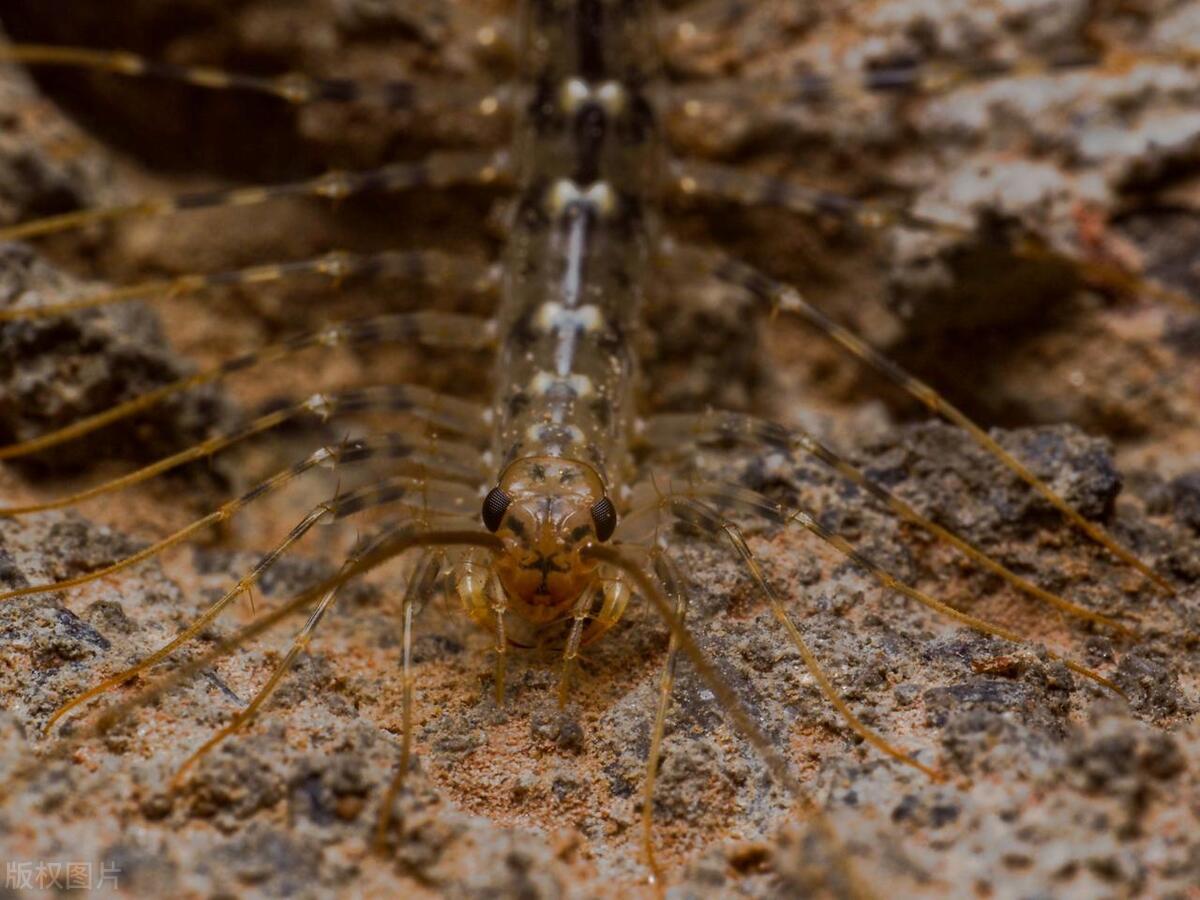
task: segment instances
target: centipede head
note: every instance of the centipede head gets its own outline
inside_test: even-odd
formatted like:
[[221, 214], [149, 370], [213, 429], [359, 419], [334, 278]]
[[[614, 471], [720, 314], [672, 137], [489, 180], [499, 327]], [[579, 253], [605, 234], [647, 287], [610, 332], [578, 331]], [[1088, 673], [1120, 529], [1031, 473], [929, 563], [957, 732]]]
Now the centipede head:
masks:
[[586, 463], [550, 457], [530, 457], [514, 461], [502, 474], [498, 484], [488, 493], [483, 506], [483, 523], [503, 541], [503, 550], [497, 555], [494, 568], [510, 601], [523, 617], [532, 622], [547, 622], [563, 617], [594, 581], [596, 564], [581, 557], [581, 551], [611, 537], [616, 524], [616, 510], [597, 471]]

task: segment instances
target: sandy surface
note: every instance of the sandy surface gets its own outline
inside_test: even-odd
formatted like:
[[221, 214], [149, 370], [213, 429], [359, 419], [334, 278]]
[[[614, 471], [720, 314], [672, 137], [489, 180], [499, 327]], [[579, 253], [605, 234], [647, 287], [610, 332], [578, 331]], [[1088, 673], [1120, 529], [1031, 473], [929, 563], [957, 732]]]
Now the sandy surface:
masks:
[[[1106, 256], [1197, 296], [1200, 72], [1165, 60], [1126, 67], [990, 79], [923, 100], [857, 95], [809, 105], [718, 104], [666, 121], [676, 151], [802, 179], [963, 224], [951, 237], [898, 226], [876, 235], [772, 212], [699, 204], [669, 211], [674, 233], [722, 247], [792, 282], [984, 421], [1057, 490], [1175, 582], [1179, 595], [1167, 600], [1071, 530], [991, 460], [793, 322], [766, 319], [738, 292], [682, 279], [658, 285], [643, 338], [646, 409], [745, 408], [818, 431], [896, 493], [1043, 586], [1137, 626], [1137, 637], [1121, 638], [1045, 610], [906, 525], [805, 457], [750, 446], [705, 454], [687, 465], [806, 506], [903, 578], [953, 604], [1029, 635], [1023, 647], [976, 635], [882, 590], [870, 577], [802, 533], [751, 524], [753, 548], [849, 704], [869, 724], [952, 777], [941, 786], [863, 746], [826, 702], [750, 581], [725, 549], [682, 534], [671, 541], [690, 579], [695, 637], [831, 820], [860, 876], [879, 894], [1002, 897], [1193, 896], [1200, 881], [1200, 542], [1200, 317], [1145, 296], [1097, 290], [1070, 260]], [[145, 896], [438, 895], [460, 897], [653, 896], [637, 846], [641, 780], [667, 630], [640, 604], [587, 657], [567, 711], [557, 710], [554, 665], [517, 656], [504, 705], [493, 702], [489, 636], [472, 629], [453, 603], [432, 603], [418, 621], [416, 765], [385, 855], [370, 853], [369, 836], [398, 748], [400, 567], [386, 569], [346, 594], [258, 723], [208, 756], [178, 790], [168, 784], [180, 762], [254, 694], [285, 650], [292, 623], [250, 643], [58, 761], [40, 729], [56, 706], [167, 641], [338, 484], [366, 474], [324, 472], [162, 559], [87, 587], [0, 605], [0, 775], [34, 766], [35, 775], [0, 799], [0, 847], [9, 891], [39, 863], [86, 862], [94, 883], [110, 865], [122, 890]], [[0, 223], [148, 194], [305, 175], [495, 141], [503, 128], [468, 117], [279, 105], [152, 84], [52, 77], [38, 83], [0, 71]], [[874, 3], [768, 3], [730, 19], [727, 3], [675, 4], [663, 21], [671, 79], [767, 77], [831, 65], [1061, 58], [1102, 36], [1146, 51], [1200, 46], [1196, 4], [894, 0]], [[324, 322], [394, 308], [484, 309], [480, 300], [427, 289], [312, 280], [0, 329], [0, 441], [31, 437], [224, 357]], [[40, 3], [4, 0], [0, 22], [16, 38], [123, 47], [167, 60], [326, 74], [503, 78], [513, 62], [504, 42], [483, 55], [469, 38], [505, 4], [139, 0], [121, 15], [48, 16]], [[501, 244], [501, 203], [491, 192], [453, 191], [325, 205], [301, 202], [132, 223], [0, 252], [0, 304], [39, 303], [83, 282], [121, 282], [345, 249], [431, 247], [487, 260]], [[798, 896], [845, 891], [831, 856], [687, 664], [681, 665], [654, 808], [673, 896]], [[341, 384], [413, 380], [484, 396], [488, 359], [389, 351], [314, 355], [185, 399], [83, 443], [0, 469], [0, 502], [21, 503], [90, 485], [284, 401]], [[106, 566], [350, 429], [403, 427], [388, 420], [295, 428], [80, 509], [0, 521], [0, 589], [65, 578]], [[354, 526], [324, 528], [271, 570], [253, 599], [260, 614], [333, 571], [356, 536]], [[201, 654], [253, 618], [242, 599], [187, 652]], [[1098, 667], [1125, 692], [1125, 700], [1069, 672], [1046, 649]], [[1004, 249], [1027, 237], [1054, 250], [1036, 261]], [[686, 14], [702, 27], [688, 39], [676, 27]]]

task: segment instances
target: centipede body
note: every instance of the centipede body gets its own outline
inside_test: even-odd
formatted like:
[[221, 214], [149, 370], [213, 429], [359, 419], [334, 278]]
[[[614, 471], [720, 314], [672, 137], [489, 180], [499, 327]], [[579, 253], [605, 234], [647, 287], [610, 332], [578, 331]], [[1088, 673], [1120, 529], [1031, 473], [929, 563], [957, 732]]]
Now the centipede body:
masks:
[[[644, 709], [641, 720], [625, 719], [613, 713], [606, 714], [604, 710], [613, 708], [613, 697], [618, 688], [614, 687], [614, 682], [605, 680], [605, 671], [629, 669], [634, 661], [644, 652], [648, 652], [656, 639], [658, 650], [665, 641], [665, 635], [661, 626], [651, 626], [652, 616], [644, 620], [635, 620], [623, 631], [616, 635], [611, 647], [608, 640], [597, 643], [595, 650], [596, 657], [589, 663], [591, 667], [582, 689], [585, 693], [580, 701], [589, 711], [583, 715], [589, 726], [584, 731], [589, 735], [605, 732], [606, 728], [616, 728], [616, 737], [611, 739], [599, 738], [595, 744], [588, 744], [586, 754], [601, 750], [600, 745], [615, 752], [616, 758], [624, 761], [615, 768], [619, 775], [609, 775], [597, 781], [602, 786], [583, 793], [588, 800], [581, 800], [578, 794], [571, 800], [572, 793], [579, 789], [571, 787], [573, 778], [578, 779], [578, 773], [570, 771], [571, 753], [577, 739], [572, 736], [574, 729], [569, 717], [560, 721], [549, 709], [536, 713], [529, 722], [522, 721], [519, 716], [500, 723], [490, 722], [482, 713], [482, 707], [472, 708], [470, 704], [463, 705], [459, 700], [459, 709], [444, 713], [427, 725], [431, 735], [428, 746], [436, 745], [440, 739], [442, 748], [424, 751], [434, 755], [443, 754], [447, 760], [459, 760], [458, 765], [463, 765], [462, 761], [478, 761], [488, 773], [504, 772], [503, 766], [494, 761], [482, 762], [496, 735], [508, 735], [508, 740], [520, 740], [524, 728], [537, 739], [542, 741], [541, 746], [553, 745], [553, 749], [547, 751], [561, 761], [565, 760], [565, 769], [552, 770], [553, 778], [536, 774], [543, 768], [538, 766], [527, 767], [521, 775], [515, 775], [511, 769], [503, 775], [493, 774], [489, 777], [501, 779], [499, 783], [515, 797], [522, 794], [534, 797], [532, 805], [542, 811], [542, 822], [553, 821], [553, 815], [546, 812], [564, 806], [575, 811], [575, 825], [591, 838], [603, 844], [603, 838], [596, 838], [596, 835], [603, 835], [605, 827], [604, 822], [620, 822], [621, 815], [610, 812], [603, 814], [596, 813], [597, 803], [593, 798], [604, 795], [605, 786], [611, 803], [625, 802], [631, 809], [633, 800], [623, 801], [621, 785], [629, 768], [629, 761], [622, 747], [622, 739], [627, 737], [631, 742], [638, 740], [639, 728], [646, 728]], [[777, 801], [759, 799], [770, 796], [770, 789], [757, 784], [761, 779], [761, 769], [756, 769], [757, 763], [749, 762], [751, 754], [730, 749], [737, 746], [726, 741], [701, 738], [698, 743], [692, 743], [692, 749], [679, 749], [665, 764], [664, 776], [669, 799], [665, 803], [668, 822], [665, 827], [673, 840], [677, 840], [685, 847], [695, 840], [697, 834], [707, 833], [715, 836], [720, 834], [721, 826], [712, 818], [696, 812], [688, 798], [688, 791], [693, 789], [697, 782], [704, 782], [710, 796], [716, 798], [716, 803], [753, 805], [766, 802], [769, 806]], [[873, 549], [878, 553], [882, 552], [893, 567], [897, 566], [910, 571], [914, 566], [918, 575], [925, 578], [925, 570], [941, 566], [943, 558], [935, 551], [927, 549], [919, 552], [931, 554], [926, 558], [913, 559], [904, 555], [904, 551], [890, 549], [899, 546], [900, 533], [892, 526], [881, 526], [872, 509], [862, 507], [861, 501], [853, 498], [849, 500], [832, 487], [833, 482], [805, 467], [789, 471], [785, 466], [793, 464], [782, 462], [778, 450], [740, 458], [734, 464], [743, 482], [755, 486], [770, 485], [773, 481], [803, 485], [807, 482], [818, 485], [817, 491], [828, 491], [823, 497], [826, 505], [842, 509], [848, 501], [850, 511], [841, 513], [833, 512], [829, 514], [841, 516], [838, 530], [855, 529], [865, 530], [869, 534], [878, 529]], [[717, 592], [708, 587], [701, 590], [702, 597], [699, 601], [701, 615], [716, 615], [722, 622], [713, 634], [724, 635], [724, 641], [719, 640], [716, 647], [727, 650], [732, 647], [745, 658], [754, 660], [754, 666], [763, 666], [770, 672], [780, 665], [779, 661], [767, 662], [770, 652], [757, 649], [755, 642], [766, 639], [755, 636], [765, 633], [769, 623], [763, 609], [756, 606], [752, 589], [746, 581], [738, 581], [733, 593], [734, 601], [730, 608], [728, 600], [722, 600]], [[830, 616], [824, 641], [833, 644], [829, 629], [836, 631], [838, 618], [847, 616], [858, 617], [858, 601], [854, 599], [854, 590], [860, 590], [877, 597], [876, 590], [869, 581], [859, 575], [842, 572], [838, 574], [832, 556], [825, 561], [825, 566], [818, 565], [815, 572], [806, 564], [798, 561], [799, 555], [792, 552], [795, 544], [786, 541], [776, 563], [781, 569], [788, 584], [794, 580], [797, 584], [815, 584], [819, 603], [828, 604], [827, 609], [833, 611], [824, 613]], [[243, 748], [248, 745], [241, 741], [254, 742], [256, 736], [236, 739], [233, 749], [216, 757], [217, 761], [206, 768], [196, 795], [188, 801], [189, 816], [206, 803], [220, 807], [223, 802], [218, 795], [216, 802], [203, 796], [206, 790], [211, 795], [214, 790], [214, 779], [219, 780], [221, 771], [229, 771], [231, 760], [233, 770], [239, 773], [238, 778], [253, 779], [253, 770], [261, 770], [261, 762], [252, 757], [247, 757]], [[1042, 436], [1025, 439], [1016, 438], [1014, 447], [1025, 441], [1024, 448], [1037, 450], [1039, 440], [1044, 445], [1053, 445], [1055, 452], [1066, 454], [1070, 458], [1080, 460], [1077, 479], [1084, 484], [1095, 486], [1101, 484], [1101, 480], [1085, 474], [1089, 471], [1082, 462], [1095, 452], [1094, 448], [1079, 443], [1075, 437], [1068, 435], [1061, 435], [1057, 437]], [[456, 800], [467, 808], [495, 815], [500, 822], [522, 824], [521, 804], [514, 801], [512, 810], [497, 813], [495, 804], [479, 799], [479, 793], [484, 784], [495, 786], [496, 782], [485, 780], [475, 782], [472, 788], [461, 782], [444, 786]], [[480, 654], [472, 652], [443, 659], [430, 667], [447, 666], [452, 674], [451, 682], [469, 681], [479, 678], [481, 669], [487, 669], [486, 665], [480, 665]], [[786, 696], [780, 707], [767, 714], [779, 722], [793, 721], [797, 710], [815, 705], [820, 700], [810, 685], [807, 694]], [[751, 365], [749, 377], [740, 374], [729, 378], [717, 387], [718, 391], [741, 390], [750, 393], [758, 392], [757, 402], [762, 403], [762, 386], [754, 380], [765, 377], [761, 368]], [[684, 696], [691, 698], [684, 701], [685, 707], [694, 719], [703, 722], [713, 714], [704, 710], [704, 703], [712, 703], [711, 698], [705, 701], [705, 687], [693, 679], [689, 688], [687, 684], [683, 685]], [[793, 857], [787, 855], [786, 848], [792, 846], [787, 842], [796, 840], [793, 833], [785, 832], [786, 837], [782, 841], [781, 861], [777, 868], [788, 877], [799, 880], [790, 883], [803, 883], [807, 875], [801, 862], [804, 856], [802, 852]], [[444, 375], [443, 384], [452, 382], [467, 373], [466, 378], [481, 381], [487, 377], [480, 374], [487, 371], [485, 359], [469, 360], [463, 358]], [[1033, 673], [1017, 683], [1023, 685], [1030, 679], [1041, 679], [1052, 684], [1059, 675], [1057, 671], [1045, 661], [1030, 657], [1016, 665], [1024, 673]], [[671, 360], [668, 355], [666, 363], [660, 370], [651, 369], [647, 374], [649, 380], [647, 386], [651, 393], [660, 391], [668, 394], [672, 389], [661, 372], [679, 371], [680, 360]], [[717, 573], [726, 571], [730, 579], [736, 578], [732, 569], [722, 568], [727, 565], [721, 562], [707, 550], [696, 548], [687, 550], [689, 560], [696, 559], [696, 566], [702, 565], [710, 571]], [[925, 696], [924, 703], [931, 716], [944, 715], [939, 710], [953, 707], [956, 694], [940, 695]], [[935, 430], [928, 433], [920, 432], [910, 440], [915, 444], [922, 443], [926, 447], [933, 447], [935, 457], [940, 443], [949, 439]], [[301, 802], [297, 797], [296, 788], [299, 768], [315, 765], [311, 759], [306, 759], [289, 777], [286, 790], [289, 794], [288, 805], [295, 810]], [[548, 688], [543, 676], [537, 674], [541, 670], [536, 666], [531, 666], [524, 674], [524, 689], [534, 692], [539, 688]], [[276, 328], [280, 333], [286, 335], [302, 329], [297, 327], [305, 323], [292, 314], [296, 306], [289, 305], [282, 313], [286, 326]], [[958, 468], [936, 469], [928, 481], [922, 481], [921, 486], [927, 489], [932, 482], [936, 491], [939, 477], [957, 478], [969, 481]], [[1087, 552], [1083, 543], [1067, 540], [1060, 552], [1068, 561], [1063, 565], [1083, 565], [1083, 563], [1071, 563], [1072, 559]], [[619, 868], [622, 863], [613, 861], [627, 858], [629, 851], [611, 850], [601, 850], [595, 858], [601, 860], [601, 865], [614, 864]], [[846, 799], [836, 821], [844, 829], [849, 827], [853, 836], [856, 819], [847, 810], [855, 805]], [[742, 874], [734, 877], [744, 877], [761, 890], [768, 891], [779, 888], [779, 882], [755, 881], [762, 876]], [[1033, 623], [1034, 628], [1041, 628], [1039, 617], [1026, 610], [1015, 615], [1015, 620], [1026, 625]], [[763, 218], [767, 226], [760, 225], [753, 217], [747, 217], [741, 224], [750, 229], [769, 227], [779, 221], [769, 215]], [[260, 333], [237, 338], [244, 341], [247, 349], [260, 346], [265, 335]], [[886, 683], [888, 675], [871, 674], [871, 666], [865, 663], [857, 668], [859, 678], [881, 678]], [[298, 501], [295, 510], [290, 508], [278, 518], [289, 522], [298, 517], [304, 502]], [[712, 222], [706, 224], [702, 219], [696, 227], [706, 226], [716, 233], [721, 234], [723, 224], [717, 215]], [[781, 369], [777, 358], [773, 357], [769, 377], [773, 379], [782, 372], [786, 376], [788, 370], [785, 366]], [[320, 784], [319, 791], [334, 791], [329, 785], [329, 776], [322, 774], [314, 776], [310, 773], [307, 777], [316, 777]], [[528, 372], [513, 380], [519, 385], [531, 385], [538, 373]], [[430, 196], [430, 203], [436, 211], [440, 205], [452, 205], [453, 201], [446, 200], [439, 194]], [[469, 216], [481, 208], [479, 200], [467, 197], [465, 201], [471, 211], [457, 215]], [[680, 745], [684, 744], [682, 731], [688, 726], [676, 722], [671, 729]], [[351, 292], [348, 299], [345, 295], [336, 303], [351, 305], [357, 302], [369, 304], [372, 298], [357, 300]], [[883, 618], [885, 622], [901, 615], [894, 605], [888, 605]], [[815, 746], [835, 747], [826, 736], [814, 735]], [[1098, 561], [1093, 553], [1085, 558], [1088, 567], [1107, 566], [1103, 560]], [[590, 855], [586, 854], [581, 858], [577, 857], [574, 865], [584, 868], [592, 864]], [[1103, 587], [1096, 587], [1089, 595], [1089, 599], [1103, 600], [1105, 592]], [[353, 783], [343, 796], [354, 798], [360, 794], [361, 787]], [[911, 445], [893, 446], [889, 452], [893, 455], [909, 452]], [[701, 470], [711, 476], [724, 470], [720, 468], [705, 468], [709, 463], [701, 462]], [[1010, 523], [1007, 527], [1002, 518], [996, 522], [999, 528], [1009, 527], [1019, 531], [1021, 527], [1019, 515], [1016, 526]], [[1117, 727], [1109, 723], [1101, 723], [1093, 734], [1103, 734], [1105, 728]], [[955, 492], [946, 490], [940, 501], [944, 503], [956, 496]], [[686, 770], [690, 762], [696, 765], [699, 774], [689, 776]], [[434, 878], [446, 878], [448, 883], [454, 884], [454, 876], [439, 872]], [[775, 273], [786, 276], [790, 270], [786, 261]], [[1136, 740], [1153, 741], [1153, 736], [1148, 733], [1135, 732], [1140, 735]], [[1083, 700], [1078, 688], [1068, 693], [1082, 704]], [[982, 471], [987, 465], [978, 458], [968, 455]], [[938, 647], [938, 638], [931, 638], [926, 644], [927, 653], [930, 647]], [[1004, 597], [994, 602], [1002, 606], [1013, 602], [1010, 597]], [[374, 235], [374, 226], [364, 230], [368, 243]], [[786, 343], [799, 339], [786, 333], [779, 339]], [[1178, 671], [1188, 671], [1186, 664], [1176, 661], [1174, 665]], [[466, 736], [457, 743], [450, 738], [461, 731]], [[360, 624], [357, 629], [352, 629], [351, 634], [371, 630]], [[879, 646], [879, 654], [887, 658], [888, 652], [880, 645], [868, 644], [868, 646]], [[472, 239], [479, 245], [493, 239], [476, 237]], [[771, 537], [766, 546], [773, 548], [780, 539]], [[649, 680], [648, 673], [641, 683], [641, 689], [644, 693]], [[897, 702], [894, 707], [900, 717], [904, 716], [901, 704]], [[1101, 496], [1112, 488], [1093, 487]], [[916, 782], [906, 782], [906, 776], [897, 776], [900, 784], [916, 784]], [[472, 729], [463, 729], [464, 718], [476, 727]], [[972, 652], [986, 655], [990, 650], [982, 649], [982, 645]], [[763, 821], [753, 812], [749, 817], [750, 822]], [[403, 361], [397, 368], [401, 371], [412, 368]], [[701, 329], [697, 329], [696, 339], [700, 340], [706, 337]], [[628, 702], [638, 695], [636, 687], [628, 696]], [[740, 616], [748, 614], [752, 617], [739, 625]], [[251, 257], [262, 258], [260, 254], [255, 250], [246, 254]], [[841, 775], [844, 784], [855, 780], [849, 776]], [[146, 223], [136, 228], [148, 229], [153, 227], [153, 223]], [[922, 620], [917, 627], [919, 632], [928, 627]], [[448, 696], [455, 696], [444, 685], [441, 690]], [[393, 618], [389, 627], [396, 634], [397, 627]], [[351, 800], [346, 802], [346, 809], [351, 810], [355, 803]], [[786, 658], [787, 651], [778, 648], [773, 653], [782, 654]], [[242, 482], [247, 486], [253, 483], [254, 478], [247, 478]], [[838, 728], [831, 717], [828, 721], [828, 727]], [[406, 224], [402, 227], [418, 230], [416, 224]], [[263, 472], [271, 471], [274, 465], [262, 466]], [[989, 609], [986, 598], [984, 603], [976, 609]], [[811, 557], [814, 549], [806, 546], [806, 554]], [[915, 647], [911, 647], [909, 655], [921, 652]], [[931, 800], [924, 801], [936, 806], [941, 800]], [[1102, 583], [1106, 577], [1113, 578], [1117, 576], [1107, 574], [1099, 579]], [[436, 772], [436, 766], [431, 762], [429, 767], [431, 772]], [[311, 450], [311, 441], [303, 445], [306, 450]], [[551, 867], [558, 864], [546, 860], [546, 866]], [[242, 534], [237, 540], [247, 540], [248, 535]], [[873, 774], [868, 778], [892, 777]], [[788, 667], [787, 672], [794, 675], [796, 669]], [[866, 819], [871, 820], [871, 813], [863, 813]], [[622, 701], [618, 700], [615, 707], [620, 710]], [[382, 621], [378, 623], [379, 630], [385, 629]], [[377, 215], [376, 211], [368, 211], [371, 217]], [[770, 549], [768, 553], [773, 557], [776, 550]], [[619, 839], [612, 847], [622, 846]], [[988, 702], [977, 699], [970, 702], [978, 703]], [[683, 785], [676, 791], [671, 785]], [[1094, 502], [1103, 505], [1102, 497]], [[435, 777], [436, 784], [446, 785]], [[413, 304], [414, 309], [420, 306], [419, 301]], [[856, 518], [865, 524], [854, 524]], [[877, 721], [871, 724], [878, 726], [884, 723]], [[755, 785], [752, 789], [745, 788], [747, 784]], [[566, 878], [579, 878], [575, 873]], [[272, 795], [268, 790], [265, 795], [268, 799]], [[454, 302], [462, 302], [457, 299], [446, 298]], [[632, 817], [626, 815], [626, 821], [632, 821]], [[312, 314], [301, 311], [300, 316]], [[945, 652], [952, 653], [952, 648], [947, 648]], [[667, 336], [667, 340], [680, 338]], [[259, 810], [253, 810], [252, 814], [257, 815]], [[817, 558], [822, 559], [821, 554], [817, 552]], [[953, 800], [944, 801], [953, 805]], [[1114, 570], [1105, 569], [1106, 574]], [[694, 612], [690, 620], [695, 621]], [[395, 723], [393, 706], [393, 728]], [[876, 773], [883, 769], [872, 769]], [[410, 815], [421, 815], [410, 811]], [[472, 651], [477, 645], [471, 644]], [[397, 380], [405, 380], [401, 375]], [[295, 447], [301, 446], [297, 440]], [[866, 758], [859, 754], [858, 759]], [[348, 214], [354, 216], [352, 209]], [[731, 853], [730, 859], [737, 855]], [[824, 352], [816, 349], [817, 354]], [[266, 674], [264, 669], [259, 675]], [[868, 694], [871, 688], [865, 688]], [[529, 780], [531, 773], [534, 780]], [[747, 797], [756, 798], [748, 801]], [[848, 237], [843, 240], [854, 240]], [[785, 352], [784, 359], [789, 357]], [[775, 379], [774, 386], [779, 384]], [[464, 638], [469, 642], [472, 638]], [[735, 332], [741, 335], [745, 332]]]

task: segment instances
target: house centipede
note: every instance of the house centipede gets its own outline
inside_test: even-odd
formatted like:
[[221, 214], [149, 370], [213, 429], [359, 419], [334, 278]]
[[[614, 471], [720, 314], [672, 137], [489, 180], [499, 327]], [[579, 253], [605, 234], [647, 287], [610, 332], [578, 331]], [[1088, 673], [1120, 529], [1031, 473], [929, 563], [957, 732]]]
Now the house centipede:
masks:
[[[497, 303], [493, 316], [423, 310], [396, 312], [327, 325], [201, 369], [59, 429], [0, 448], [0, 458], [14, 459], [86, 437], [202, 385], [323, 350], [417, 344], [454, 353], [496, 351], [495, 395], [486, 406], [413, 382], [317, 391], [109, 481], [44, 501], [9, 505], [4, 515], [29, 516], [120, 491], [296, 421], [381, 413], [406, 415], [426, 433], [374, 433], [330, 443], [144, 549], [76, 577], [12, 588], [0, 602], [99, 582], [181, 544], [318, 469], [387, 463], [393, 474], [341, 491], [316, 505], [267, 554], [163, 647], [62, 704], [39, 723], [51, 731], [87, 703], [132, 682], [200, 634], [318, 525], [389, 507], [409, 514], [358, 546], [339, 573], [311, 586], [133, 699], [118, 702], [51, 751], [65, 753], [282, 619], [308, 611], [310, 616], [255, 696], [178, 767], [174, 782], [182, 785], [207, 753], [254, 722], [349, 580], [410, 549], [416, 551], [401, 607], [401, 736], [395, 776], [381, 795], [372, 839], [383, 848], [395, 839], [391, 814], [412, 770], [415, 612], [432, 593], [447, 593], [493, 641], [492, 694], [503, 709], [510, 654], [536, 649], [557, 658], [557, 704], [568, 705], [580, 654], [618, 626], [635, 594], [659, 616], [669, 636], [646, 755], [637, 840], [640, 860], [660, 883], [668, 876], [654, 855], [653, 796], [680, 653], [772, 773], [822, 827], [835, 831], [692, 633], [701, 632], [672, 540], [677, 527], [726, 548], [782, 630], [814, 685], [850, 730], [882, 757], [935, 781], [946, 777], [940, 763], [909, 753], [854, 713], [824, 669], [752, 546], [744, 520], [804, 530], [907, 600], [989, 636], [1026, 646], [1022, 633], [956, 608], [895, 574], [827, 525], [823, 512], [714, 475], [664, 477], [654, 461], [682, 448], [734, 445], [811, 457], [916, 529], [922, 529], [1033, 601], [1122, 639], [1137, 627], [1044, 587], [939, 523], [814, 435], [739, 411], [639, 414], [634, 408], [637, 333], [645, 285], [661, 270], [698, 272], [747, 294], [772, 315], [797, 318], [968, 434], [1100, 548], [1140, 575], [1147, 594], [1166, 598], [1176, 590], [1167, 578], [1075, 509], [948, 400], [831, 319], [794, 287], [739, 258], [663, 237], [659, 195], [783, 209], [792, 214], [827, 216], [870, 231], [900, 224], [954, 236], [961, 227], [888, 206], [720, 164], [667, 157], [658, 112], [678, 98], [683, 106], [738, 90], [720, 82], [661, 98], [652, 3], [607, 0], [529, 1], [521, 9], [521, 78], [507, 87], [258, 76], [156, 63], [133, 55], [17, 44], [0, 55], [32, 65], [80, 67], [271, 97], [281, 103], [403, 108], [427, 99], [513, 118], [513, 141], [498, 151], [438, 151], [424, 159], [279, 183], [74, 211], [0, 229], [4, 240], [37, 238], [94, 224], [307, 197], [340, 201], [362, 193], [482, 187], [512, 189], [513, 209], [500, 266], [437, 251], [330, 252], [309, 259], [136, 283], [0, 312], [0, 321], [38, 320], [137, 299], [182, 298], [229, 286], [251, 286], [316, 275], [335, 283], [354, 278], [437, 284]], [[1039, 66], [1024, 60], [998, 72], [900, 66], [874, 70], [856, 80], [810, 75], [785, 89], [787, 102], [848, 90], [936, 93], [950, 84]], [[1082, 282], [1175, 303], [1190, 303], [1171, 289], [1103, 262], [1076, 260]], [[1119, 695], [1114, 679], [1065, 653], [1042, 651], [1071, 672]], [[1049, 259], [1055, 251], [1029, 238], [1009, 248], [1016, 258]], [[1109, 63], [1071, 60], [1039, 68], [1067, 71]], [[851, 893], [857, 888], [845, 849], [832, 854], [847, 866]], [[763, 95], [779, 101], [780, 87], [761, 85]], [[485, 27], [480, 42], [498, 39]]]

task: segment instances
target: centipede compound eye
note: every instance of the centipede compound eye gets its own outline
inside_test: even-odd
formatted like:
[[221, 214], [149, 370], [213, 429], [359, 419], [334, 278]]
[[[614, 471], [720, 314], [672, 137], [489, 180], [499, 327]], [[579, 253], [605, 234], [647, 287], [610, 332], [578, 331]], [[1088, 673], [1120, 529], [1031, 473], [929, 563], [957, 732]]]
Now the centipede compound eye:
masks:
[[482, 520], [489, 531], [495, 532], [499, 529], [506, 511], [513, 501], [512, 496], [498, 486], [491, 489], [484, 499], [482, 511]]
[[614, 506], [609, 496], [604, 496], [591, 507], [591, 513], [595, 528], [597, 539], [602, 542], [607, 541], [614, 533], [617, 523], [617, 514]]

